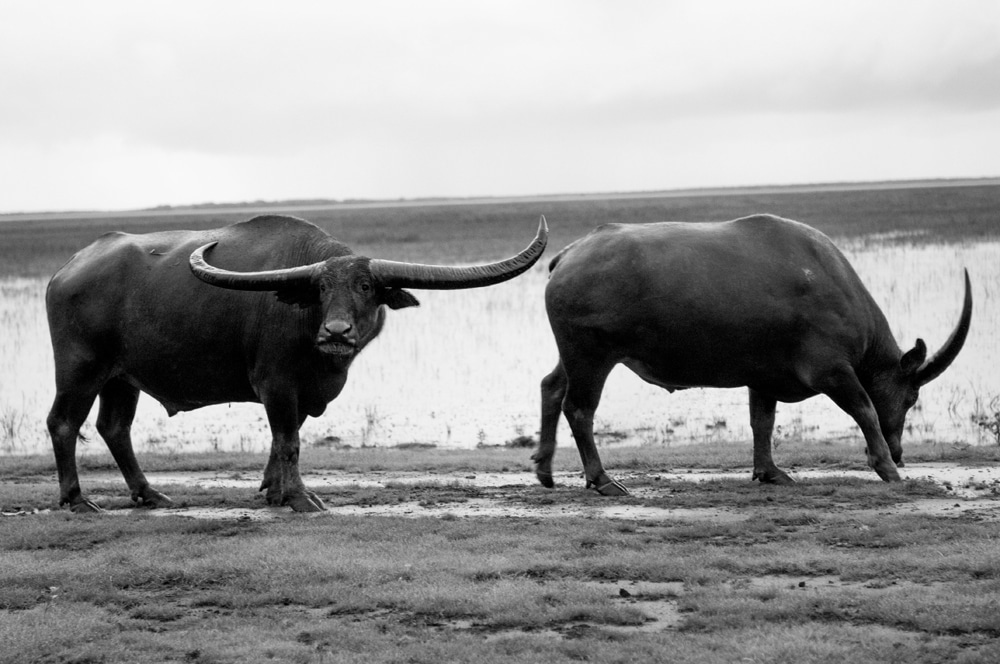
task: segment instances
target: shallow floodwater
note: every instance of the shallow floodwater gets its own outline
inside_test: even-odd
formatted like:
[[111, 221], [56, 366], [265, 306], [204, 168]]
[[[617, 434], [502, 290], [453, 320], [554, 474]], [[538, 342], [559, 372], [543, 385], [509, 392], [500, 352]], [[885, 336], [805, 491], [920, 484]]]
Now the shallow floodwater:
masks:
[[[473, 486], [483, 488], [493, 488], [512, 485], [533, 486], [537, 481], [533, 472], [422, 473], [395, 471], [369, 471], [362, 473], [339, 471], [322, 471], [308, 475], [307, 485], [320, 487], [343, 486], [358, 488], [383, 488], [390, 484], [405, 484], [418, 485], [439, 483], [457, 486]], [[1000, 467], [989, 466], [973, 467], [951, 462], [911, 463], [899, 469], [901, 479], [926, 479], [950, 488], [958, 495], [972, 498], [987, 487], [996, 486], [1000, 492]], [[201, 487], [257, 488], [261, 480], [258, 473], [200, 471], [202, 472], [155, 472], [146, 474], [153, 484], [183, 484]], [[654, 475], [663, 480], [702, 482], [723, 479], [749, 479], [750, 471], [720, 471], [696, 469], [685, 469], [668, 472], [659, 472]], [[788, 472], [793, 479], [802, 480], [829, 477], [848, 477], [880, 481], [872, 470], [838, 470], [806, 469]], [[574, 472], [555, 472], [554, 477], [557, 484], [564, 486], [578, 482], [582, 474]], [[88, 474], [96, 481], [115, 480], [118, 476], [115, 472]]]
[[[610, 498], [602, 504], [585, 501], [555, 506], [541, 502], [535, 505], [521, 501], [514, 503], [498, 497], [470, 498], [460, 503], [432, 504], [416, 501], [389, 504], [333, 506], [324, 513], [309, 515], [295, 514], [283, 507], [240, 508], [196, 507], [153, 510], [149, 513], [160, 516], [181, 516], [193, 518], [257, 520], [279, 518], [321, 517], [325, 514], [414, 517], [439, 517], [552, 518], [569, 516], [637, 520], [711, 520], [717, 523], [742, 522], [749, 517], [745, 511], [734, 508], [667, 508], [621, 503]], [[879, 512], [918, 512], [953, 516], [972, 511], [986, 518], [1000, 518], [1000, 468], [963, 466], [959, 464], [942, 462], [913, 464], [899, 470], [903, 479], [928, 479], [948, 489], [952, 497], [919, 500], [890, 508], [879, 508]], [[380, 488], [392, 484], [471, 486], [483, 488], [514, 487], [534, 487], [538, 483], [532, 472], [511, 472], [463, 474], [375, 471], [363, 473], [337, 472], [310, 473], [302, 478], [309, 487], [334, 487]], [[170, 494], [170, 485], [180, 484], [204, 488], [233, 487], [256, 491], [261, 479], [258, 473], [174, 472], [146, 473], [150, 483]], [[703, 482], [724, 479], [750, 479], [750, 471], [719, 471], [692, 469], [654, 474], [661, 480]], [[853, 477], [881, 482], [872, 471], [860, 471], [808, 469], [789, 473], [794, 479], [803, 480], [834, 477]], [[583, 486], [580, 473], [556, 472], [554, 479], [559, 487]], [[112, 472], [88, 473], [89, 482], [122, 482], [120, 475]], [[656, 493], [654, 489], [632, 489], [634, 497]], [[618, 477], [628, 484], [629, 474], [623, 474]], [[126, 514], [130, 510], [116, 510], [110, 514]]]
[[[460, 448], [501, 444], [522, 435], [535, 436], [538, 428], [539, 381], [555, 364], [557, 356], [541, 298], [547, 281], [544, 266], [537, 266], [520, 278], [483, 290], [418, 292], [422, 307], [390, 312], [385, 332], [354, 362], [345, 391], [320, 418], [307, 420], [302, 432], [305, 445], [389, 446], [417, 442]], [[911, 412], [904, 439], [977, 444], [992, 441], [989, 434], [971, 421], [976, 414], [1000, 411], [1000, 349], [993, 332], [1000, 327], [1000, 242], [906, 246], [875, 237], [841, 244], [886, 315], [899, 344], [908, 348], [921, 336], [932, 351], [943, 344], [957, 320], [961, 303], [963, 266], [970, 270], [975, 304], [971, 331], [964, 349], [950, 370], [923, 389], [918, 406]], [[670, 446], [716, 440], [743, 441], [751, 438], [745, 389], [697, 389], [670, 393], [645, 383], [620, 366], [610, 375], [595, 422], [599, 441]], [[0, 279], [0, 453], [50, 453], [44, 421], [53, 396], [53, 365], [43, 301], [45, 279]], [[214, 450], [267, 451], [270, 437], [262, 407], [253, 403], [214, 406], [169, 418], [159, 404], [143, 394], [133, 429], [136, 451], [183, 452]], [[862, 439], [854, 422], [823, 396], [800, 403], [778, 405], [776, 439]], [[92, 442], [80, 450], [104, 448], [93, 426], [96, 408], [83, 432]], [[558, 434], [562, 445], [573, 444], [563, 421]]]

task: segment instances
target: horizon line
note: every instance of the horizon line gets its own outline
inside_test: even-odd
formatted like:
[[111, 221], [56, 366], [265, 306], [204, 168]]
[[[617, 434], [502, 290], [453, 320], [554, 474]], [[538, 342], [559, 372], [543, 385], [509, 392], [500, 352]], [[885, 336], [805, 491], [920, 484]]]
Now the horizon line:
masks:
[[128, 216], [169, 216], [201, 211], [210, 211], [235, 213], [282, 208], [288, 211], [301, 211], [333, 209], [420, 207], [447, 205], [479, 205], [540, 202], [562, 202], [586, 200], [621, 200], [651, 198], [673, 198], [715, 195], [736, 195], [744, 193], [804, 193], [818, 191], [855, 191], [934, 187], [986, 186], [1000, 185], [1000, 175], [956, 178], [926, 178], [891, 180], [820, 182], [812, 183], [714, 186], [653, 190], [583, 193], [561, 193], [513, 195], [437, 196], [385, 199], [365, 199], [301, 198], [228, 202], [221, 203], [209, 202], [175, 205], [164, 204], [145, 208], [0, 212], [0, 221], [28, 221], [37, 219], [96, 218], [116, 218]]

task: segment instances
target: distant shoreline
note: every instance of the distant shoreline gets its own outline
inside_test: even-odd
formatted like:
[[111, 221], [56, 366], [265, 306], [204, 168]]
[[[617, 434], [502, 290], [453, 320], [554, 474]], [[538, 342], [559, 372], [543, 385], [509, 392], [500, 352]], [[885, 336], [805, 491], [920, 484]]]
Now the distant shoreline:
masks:
[[767, 185], [678, 189], [671, 190], [577, 194], [563, 194], [454, 198], [433, 198], [370, 200], [267, 201], [217, 204], [213, 203], [128, 210], [98, 211], [65, 211], [0, 213], [0, 222], [19, 221], [73, 219], [164, 217], [200, 213], [246, 214], [264, 211], [277, 211], [289, 213], [337, 209], [364, 209], [504, 204], [519, 203], [583, 201], [590, 200], [623, 200], [733, 195], [756, 193], [776, 194], [821, 192], [988, 186], [1000, 186], [1000, 177], [954, 179], [922, 179], [914, 180]]

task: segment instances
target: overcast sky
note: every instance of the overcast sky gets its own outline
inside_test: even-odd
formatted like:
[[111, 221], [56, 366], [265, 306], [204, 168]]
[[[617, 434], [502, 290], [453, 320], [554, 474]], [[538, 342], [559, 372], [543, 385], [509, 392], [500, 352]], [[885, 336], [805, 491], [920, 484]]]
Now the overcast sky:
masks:
[[470, 1], [128, 0], [0, 0], [0, 211], [102, 209], [298, 198], [392, 198], [632, 191], [711, 186], [1000, 175], [1000, 3], [994, 0], [734, 1], [527, 0]]

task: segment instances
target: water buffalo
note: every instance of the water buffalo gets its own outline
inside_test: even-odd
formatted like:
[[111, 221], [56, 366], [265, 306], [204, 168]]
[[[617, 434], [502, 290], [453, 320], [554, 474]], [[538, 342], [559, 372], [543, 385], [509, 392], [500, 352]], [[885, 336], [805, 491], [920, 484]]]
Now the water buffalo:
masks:
[[417, 306], [417, 299], [402, 288], [449, 289], [483, 287], [516, 277], [538, 261], [547, 243], [547, 227], [542, 217], [535, 240], [520, 254], [493, 264], [465, 267], [414, 264], [361, 257], [311, 223], [288, 216], [259, 216], [248, 221], [209, 231], [174, 231], [137, 235], [110, 232], [76, 254], [51, 278], [45, 297], [55, 359], [56, 395], [47, 422], [54, 448], [60, 487], [60, 504], [69, 504], [74, 513], [100, 509], [81, 492], [74, 453], [79, 430], [98, 395], [101, 401], [96, 426], [124, 475], [134, 501], [149, 506], [170, 506], [171, 499], [150, 486], [135, 458], [130, 433], [140, 389], [157, 399], [170, 414], [226, 402], [263, 403], [273, 438], [261, 488], [270, 504], [289, 505], [295, 512], [324, 510], [323, 502], [304, 486], [298, 469], [299, 429], [307, 416], [319, 416], [343, 388], [353, 359], [382, 329], [387, 309]]
[[965, 341], [973, 309], [968, 273], [960, 321], [940, 351], [928, 359], [923, 340], [904, 353], [899, 349], [883, 314], [846, 259], [827, 236], [807, 225], [765, 214], [720, 223], [663, 223], [601, 226], [553, 258], [544, 300], [561, 359], [541, 384], [541, 433], [535, 456], [537, 478], [546, 487], [553, 487], [551, 466], [560, 409], [567, 418], [584, 464], [587, 485], [606, 495], [623, 495], [628, 490], [605, 473], [593, 438], [593, 419], [608, 372], [620, 362], [646, 381], [670, 391], [695, 387], [749, 387], [750, 423], [754, 438], [753, 479], [781, 484], [793, 481], [772, 461], [771, 442], [776, 402], [796, 402], [824, 393], [856, 421], [866, 439], [868, 463], [884, 481], [898, 481], [902, 458], [900, 439], [906, 413], [916, 402], [919, 388], [942, 373], [956, 357]]

